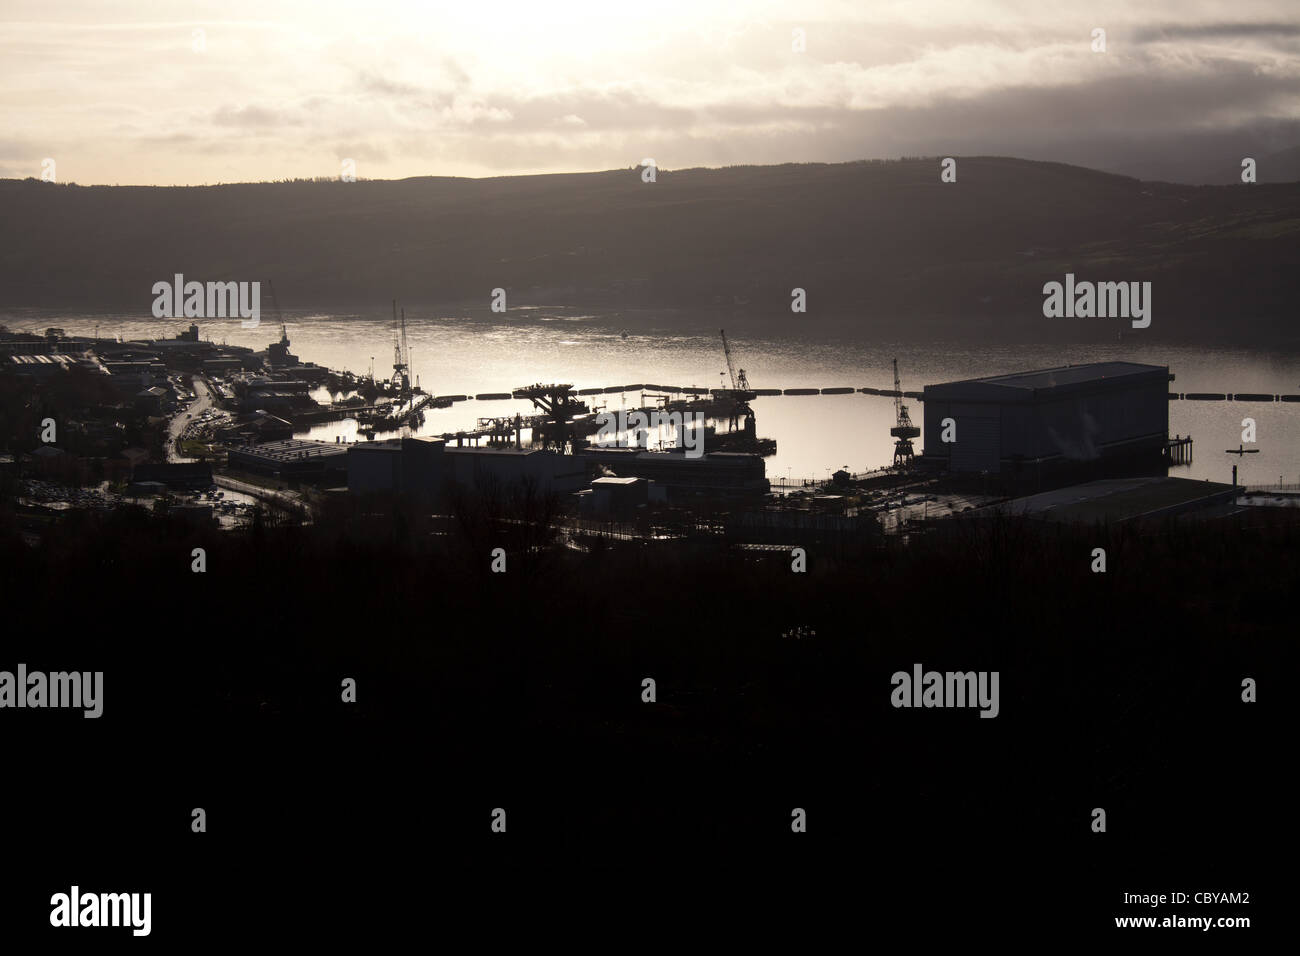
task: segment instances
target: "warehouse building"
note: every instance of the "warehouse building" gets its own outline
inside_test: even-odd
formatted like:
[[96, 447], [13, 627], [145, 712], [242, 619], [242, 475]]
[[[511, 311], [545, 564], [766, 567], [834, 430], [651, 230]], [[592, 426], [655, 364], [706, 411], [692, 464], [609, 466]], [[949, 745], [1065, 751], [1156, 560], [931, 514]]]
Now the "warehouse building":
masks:
[[1171, 377], [1167, 367], [1115, 361], [1032, 371], [926, 386], [924, 390], [923, 465], [958, 475], [999, 475], [1006, 478], [1035, 480], [1084, 473], [1092, 474], [1143, 463], [1159, 464], [1168, 440], [1168, 383]]
[[1050, 522], [1073, 524], [1118, 523], [1131, 521], [1161, 519], [1196, 512], [1206, 512], [1218, 506], [1230, 505], [1242, 492], [1236, 485], [1162, 476], [1098, 480], [1010, 500], [985, 509], [976, 515], [1008, 515]]
[[571, 456], [548, 450], [524, 448], [447, 447], [446, 452], [448, 468], [447, 476], [456, 483], [467, 488], [500, 487], [527, 482], [546, 493], [567, 494], [586, 486], [589, 479], [585, 464]]
[[527, 483], [544, 493], [565, 494], [586, 486], [589, 480], [586, 463], [573, 457], [542, 449], [448, 447], [443, 439], [405, 438], [343, 446], [347, 454], [347, 482], [350, 491], [360, 493], [393, 492], [436, 495], [452, 485], [468, 488], [507, 488]]
[[579, 508], [594, 515], [618, 518], [628, 518], [635, 514], [638, 508], [652, 503], [666, 501], [665, 489], [644, 478], [599, 477], [591, 482], [589, 491], [578, 492]]
[[445, 442], [441, 439], [407, 438], [394, 439], [346, 445], [347, 488], [352, 493], [404, 493], [418, 496], [435, 494], [445, 470]]
[[670, 500], [701, 496], [710, 497], [761, 498], [770, 491], [763, 458], [759, 455], [736, 452], [710, 452], [695, 458], [689, 457], [683, 448], [664, 451], [646, 451], [634, 448], [612, 448], [588, 447], [572, 458], [586, 462], [593, 478], [604, 475], [643, 478], [666, 490]]
[[10, 358], [10, 371], [16, 374], [37, 378], [50, 378], [66, 372], [79, 363], [75, 357], [64, 354], [12, 354]]
[[327, 486], [346, 481], [348, 446], [330, 442], [290, 439], [246, 445], [230, 449], [228, 456], [228, 464], [230, 468], [264, 476], [276, 477], [287, 482], [303, 482]]
[[[495, 448], [447, 446], [443, 440], [410, 438], [346, 445], [348, 490], [359, 493], [440, 491], [454, 484], [463, 488], [506, 488], [526, 482], [545, 493], [566, 494], [595, 488], [603, 505], [636, 493], [647, 501], [704, 495], [713, 496], [761, 496], [769, 490], [762, 459], [756, 455], [733, 453], [709, 453], [693, 460], [681, 452], [647, 452], [636, 449], [589, 449], [572, 456], [535, 448]], [[603, 478], [617, 478], [623, 481], [592, 484]]]

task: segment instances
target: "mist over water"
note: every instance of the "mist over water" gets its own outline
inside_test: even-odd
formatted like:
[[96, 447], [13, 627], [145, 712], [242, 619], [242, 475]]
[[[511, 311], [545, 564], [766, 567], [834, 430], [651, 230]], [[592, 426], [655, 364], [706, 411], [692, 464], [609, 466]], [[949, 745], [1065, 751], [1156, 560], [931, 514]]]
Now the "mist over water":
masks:
[[[506, 319], [407, 317], [412, 373], [431, 394], [503, 392], [538, 382], [569, 383], [578, 388], [648, 383], [705, 387], [723, 386], [726, 365], [716, 328], [694, 334], [655, 329], [642, 315], [628, 324], [626, 340], [618, 316], [596, 316], [512, 307]], [[920, 391], [927, 384], [1038, 368], [1112, 360], [1168, 365], [1176, 377], [1169, 391], [1300, 393], [1300, 355], [1145, 343], [1135, 334], [1133, 341], [1067, 346], [874, 341], [867, 337], [806, 336], [793, 322], [789, 333], [756, 335], [728, 329], [735, 360], [754, 388], [892, 387], [892, 359], [898, 357], [903, 389]], [[759, 397], [753, 404], [760, 436], [776, 438], [779, 452], [766, 460], [768, 478], [822, 478], [844, 466], [856, 473], [889, 464], [893, 452], [894, 401], [886, 396], [853, 395]], [[1300, 483], [1300, 404], [1172, 401], [1170, 405], [1169, 433], [1194, 437], [1194, 462], [1169, 470], [1175, 476], [1229, 482], [1234, 463], [1244, 484]], [[285, 313], [292, 351], [304, 361], [363, 374], [373, 365], [378, 379], [391, 374], [394, 338], [391, 317]], [[11, 313], [0, 318], [10, 329], [40, 331], [53, 324], [73, 335], [138, 338], [172, 336], [189, 323], [132, 316]], [[531, 413], [529, 402], [513, 401], [461, 402], [449, 409], [428, 409], [421, 436], [472, 428], [478, 418]], [[198, 320], [201, 338], [260, 349], [279, 338], [278, 324], [264, 313], [258, 329], [243, 329], [238, 319]], [[1244, 417], [1256, 419], [1260, 453], [1241, 457], [1224, 452], [1240, 445]], [[351, 420], [316, 426], [309, 437], [358, 439]], [[611, 409], [641, 405], [639, 392], [588, 398]], [[907, 400], [914, 422], [923, 419], [923, 402]]]

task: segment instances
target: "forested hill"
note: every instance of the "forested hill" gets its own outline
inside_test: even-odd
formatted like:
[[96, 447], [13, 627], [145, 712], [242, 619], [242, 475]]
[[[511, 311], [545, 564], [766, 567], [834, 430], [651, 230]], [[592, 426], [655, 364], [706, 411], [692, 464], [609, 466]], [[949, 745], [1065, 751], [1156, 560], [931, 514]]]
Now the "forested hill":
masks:
[[[285, 309], [382, 310], [393, 297], [425, 310], [490, 315], [491, 289], [505, 288], [509, 306], [563, 304], [586, 310], [662, 310], [665, 315], [716, 315], [734, 323], [778, 320], [859, 325], [865, 334], [910, 325], [957, 338], [982, 338], [995, 328], [1033, 334], [1096, 320], [1049, 320], [1042, 317], [1043, 284], [1072, 272], [1081, 280], [1153, 282], [1153, 336], [1171, 340], [1221, 339], [1258, 344], [1295, 340], [1295, 306], [1300, 288], [1300, 183], [1204, 186], [1150, 183], [1076, 167], [1006, 158], [957, 157], [957, 182], [941, 183], [939, 159], [658, 171], [657, 182], [643, 182], [640, 170], [481, 179], [426, 177], [398, 181], [292, 182], [191, 187], [96, 187], [0, 180], [0, 306], [150, 312], [153, 284], [182, 272], [188, 280], [271, 280]], [[791, 289], [807, 290], [807, 315], [790, 316]]]

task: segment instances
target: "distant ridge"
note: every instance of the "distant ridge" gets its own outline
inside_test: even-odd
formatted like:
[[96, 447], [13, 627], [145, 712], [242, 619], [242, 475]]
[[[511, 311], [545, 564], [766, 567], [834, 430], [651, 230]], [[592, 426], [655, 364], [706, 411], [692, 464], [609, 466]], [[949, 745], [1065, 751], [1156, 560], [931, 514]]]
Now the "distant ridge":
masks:
[[[492, 289], [506, 288], [509, 305], [568, 305], [587, 310], [647, 309], [730, 315], [729, 322], [852, 323], [869, 332], [914, 328], [958, 338], [1055, 333], [1041, 313], [1042, 285], [1069, 272], [1098, 281], [1153, 281], [1153, 338], [1176, 340], [1259, 337], [1262, 342], [1297, 341], [1291, 328], [1300, 280], [1300, 183], [1199, 187], [1152, 183], [1080, 167], [1000, 157], [957, 157], [957, 183], [940, 183], [938, 158], [659, 171], [656, 183], [643, 183], [638, 169], [481, 179], [425, 177], [394, 181], [264, 183], [202, 187], [77, 187], [26, 180], [0, 180], [0, 308], [112, 309], [149, 315], [151, 285], [176, 273], [200, 280], [272, 279], [285, 309], [379, 309], [391, 299], [488, 319]], [[790, 314], [791, 289], [807, 291], [808, 313]]]

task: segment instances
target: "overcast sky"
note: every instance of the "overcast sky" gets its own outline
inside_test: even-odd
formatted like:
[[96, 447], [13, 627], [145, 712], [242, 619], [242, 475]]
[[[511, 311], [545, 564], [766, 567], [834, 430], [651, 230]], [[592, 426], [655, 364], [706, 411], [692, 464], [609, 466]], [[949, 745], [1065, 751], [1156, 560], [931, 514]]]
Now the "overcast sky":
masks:
[[[652, 157], [663, 168], [928, 155], [1008, 154], [1155, 175], [1300, 146], [1300, 2], [1294, 0], [1067, 3], [970, 0], [731, 2], [700, 0], [471, 0], [464, 2], [377, 0], [138, 0], [131, 2], [4, 0], [0, 10], [0, 177], [40, 176], [42, 159], [53, 158], [60, 182], [137, 184], [192, 184], [339, 175], [346, 158], [363, 178], [580, 171], [627, 167]], [[1093, 52], [1093, 28], [1105, 29], [1106, 52]], [[793, 50], [796, 30], [803, 30], [805, 50]]]

